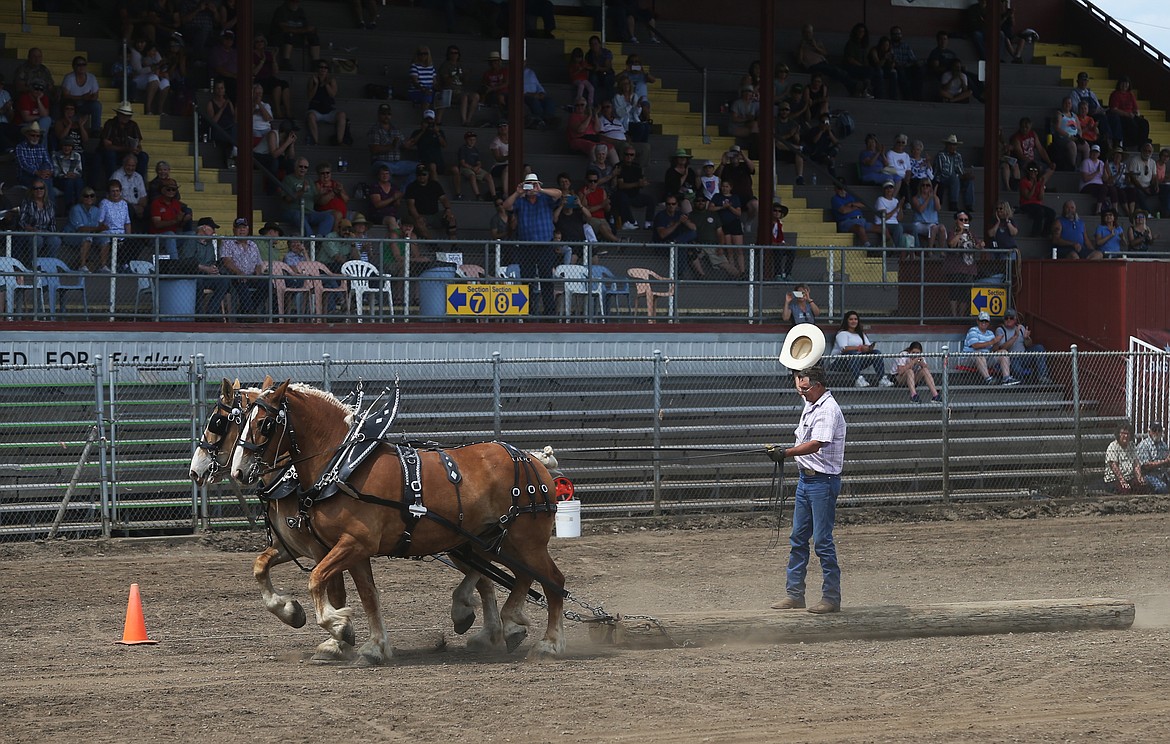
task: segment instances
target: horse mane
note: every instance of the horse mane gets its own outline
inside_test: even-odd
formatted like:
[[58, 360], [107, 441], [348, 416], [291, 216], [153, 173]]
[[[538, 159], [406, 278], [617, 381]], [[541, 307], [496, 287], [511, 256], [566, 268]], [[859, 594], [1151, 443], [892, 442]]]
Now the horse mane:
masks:
[[309, 396], [318, 398], [330, 404], [335, 407], [344, 414], [346, 425], [351, 425], [354, 413], [354, 409], [343, 402], [331, 393], [309, 385], [304, 383], [291, 383], [288, 388], [289, 392], [295, 392], [305, 396]]

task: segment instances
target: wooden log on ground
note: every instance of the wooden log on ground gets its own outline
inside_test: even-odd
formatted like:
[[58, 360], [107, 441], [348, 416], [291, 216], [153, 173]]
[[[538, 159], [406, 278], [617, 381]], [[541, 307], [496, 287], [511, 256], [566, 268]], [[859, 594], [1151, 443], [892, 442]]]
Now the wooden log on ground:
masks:
[[1128, 600], [1104, 598], [1073, 598], [977, 602], [908, 606], [845, 607], [838, 613], [815, 615], [802, 610], [748, 610], [742, 611], [674, 613], [652, 618], [620, 618], [613, 624], [594, 627], [594, 639], [633, 648], [716, 645], [726, 643], [770, 644], [858, 639], [886, 639], [1099, 629], [1122, 630], [1130, 628], [1135, 618], [1135, 604]]

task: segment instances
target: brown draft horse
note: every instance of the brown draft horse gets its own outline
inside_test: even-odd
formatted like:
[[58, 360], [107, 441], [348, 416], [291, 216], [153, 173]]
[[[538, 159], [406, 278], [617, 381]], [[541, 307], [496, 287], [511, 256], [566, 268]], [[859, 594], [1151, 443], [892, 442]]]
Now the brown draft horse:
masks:
[[[545, 635], [532, 648], [529, 658], [561, 655], [564, 649], [563, 609], [565, 580], [548, 551], [554, 523], [552, 479], [542, 463], [523, 456], [518, 460], [501, 443], [479, 443], [446, 451], [463, 475], [460, 484], [451, 484], [438, 452], [419, 451], [426, 514], [412, 526], [408, 543], [403, 540], [408, 528], [403, 469], [396, 452], [387, 446], [377, 450], [345, 482], [355, 495], [338, 494], [310, 504], [306, 516], [311, 535], [329, 548], [310, 575], [310, 586], [319, 624], [338, 642], [353, 644], [352, 608], [338, 607], [325, 589], [345, 570], [362, 572], [372, 555], [429, 555], [450, 551], [470, 542], [496, 525], [506, 526], [497, 553], [480, 550], [476, 553], [512, 568], [517, 576], [501, 612], [504, 641], [510, 651], [528, 635], [523, 606], [534, 579], [540, 582], [546, 597], [548, 618]], [[331, 395], [304, 385], [292, 385], [287, 381], [258, 395], [247, 414], [231, 462], [231, 476], [248, 484], [293, 460], [305, 481], [316, 483], [349, 430], [352, 413]], [[369, 620], [371, 637], [359, 653], [370, 663], [383, 663], [393, 655], [371, 576], [356, 585]]]
[[[318, 561], [327, 553], [327, 548], [311, 536], [307, 525], [292, 527], [282, 514], [295, 517], [295, 504], [269, 500], [264, 503], [272, 545], [254, 559], [253, 574], [260, 587], [265, 607], [285, 624], [298, 629], [306, 624], [306, 615], [300, 603], [289, 595], [277, 593], [271, 581], [271, 568], [297, 559], [308, 558]], [[193, 454], [189, 469], [190, 477], [199, 485], [218, 481], [227, 475], [231, 455], [239, 438], [245, 411], [262, 391], [274, 387], [275, 382], [267, 375], [262, 388], [241, 388], [238, 378], [234, 383], [223, 379], [215, 410], [210, 416]], [[451, 614], [456, 633], [463, 634], [470, 628], [476, 618], [473, 600], [473, 591], [478, 591], [484, 611], [484, 628], [467, 643], [472, 648], [496, 650], [506, 648], [494, 583], [452, 556], [451, 561], [467, 575], [453, 593]], [[354, 647], [331, 637], [318, 647], [314, 658], [318, 660], [344, 660], [353, 657]], [[337, 607], [345, 606], [346, 592], [343, 577], [339, 574], [327, 585], [330, 601]], [[372, 575], [368, 559], [364, 567], [350, 573], [356, 585]]]

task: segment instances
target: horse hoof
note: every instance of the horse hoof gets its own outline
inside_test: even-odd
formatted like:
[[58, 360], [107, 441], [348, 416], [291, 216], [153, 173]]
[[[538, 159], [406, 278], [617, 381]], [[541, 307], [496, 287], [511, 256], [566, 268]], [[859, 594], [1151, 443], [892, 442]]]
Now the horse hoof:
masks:
[[352, 645], [347, 645], [334, 639], [329, 639], [319, 645], [311, 658], [312, 661], [319, 662], [343, 662], [352, 660], [354, 653], [354, 649]]
[[352, 624], [346, 624], [342, 632], [341, 641], [350, 646], [355, 645], [356, 637], [354, 628]]
[[476, 618], [475, 612], [473, 612], [461, 618], [453, 618], [453, 624], [455, 634], [463, 635], [473, 624]]
[[528, 632], [526, 628], [521, 627], [516, 630], [506, 635], [505, 640], [508, 652], [511, 653], [526, 639]]
[[535, 645], [526, 657], [527, 661], [542, 661], [555, 659], [559, 655], [558, 651], [554, 645], [546, 640], [542, 640]]
[[286, 605], [286, 622], [290, 627], [297, 628], [301, 628], [305, 626], [307, 618], [303, 608], [298, 602], [294, 601]]

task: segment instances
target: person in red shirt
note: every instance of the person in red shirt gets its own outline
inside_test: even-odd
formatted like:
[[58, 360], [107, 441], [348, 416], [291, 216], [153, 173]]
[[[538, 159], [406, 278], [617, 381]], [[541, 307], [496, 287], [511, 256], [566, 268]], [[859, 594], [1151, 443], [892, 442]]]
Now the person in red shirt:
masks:
[[[177, 182], [173, 179], [167, 179], [162, 183], [160, 194], [150, 205], [150, 218], [149, 233], [161, 235], [173, 235], [190, 230], [191, 214], [184, 207], [183, 203], [177, 198], [178, 190]], [[178, 257], [177, 240], [172, 237], [164, 240], [163, 245], [172, 259]]]
[[52, 126], [52, 119], [50, 113], [50, 102], [44, 86], [40, 81], [34, 81], [29, 89], [19, 95], [16, 105], [16, 114], [18, 123], [22, 125], [37, 122], [43, 131], [48, 132]]
[[610, 207], [610, 201], [607, 192], [599, 186], [600, 175], [595, 169], [589, 168], [586, 173], [584, 186], [578, 193], [578, 198], [583, 206], [583, 212], [585, 220], [593, 229], [596, 235], [603, 240], [610, 242], [619, 242], [606, 219]]
[[502, 60], [499, 52], [491, 52], [488, 58], [489, 68], [481, 77], [483, 92], [483, 100], [486, 105], [499, 107], [502, 112], [506, 112], [507, 106], [508, 77], [507, 70], [502, 64]]

